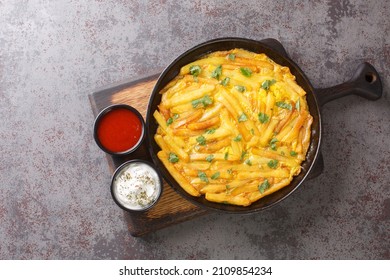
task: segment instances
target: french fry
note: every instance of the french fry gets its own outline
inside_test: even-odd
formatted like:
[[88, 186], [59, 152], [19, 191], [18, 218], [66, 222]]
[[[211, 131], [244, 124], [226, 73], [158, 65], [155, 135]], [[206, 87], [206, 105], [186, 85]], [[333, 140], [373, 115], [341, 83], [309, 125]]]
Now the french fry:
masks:
[[203, 131], [197, 131], [191, 130], [187, 128], [176, 128], [178, 129], [173, 129], [172, 132], [173, 135], [183, 137], [192, 137], [201, 135]]
[[220, 118], [217, 116], [210, 119], [201, 122], [189, 123], [187, 127], [191, 130], [197, 130], [206, 129], [216, 125], [220, 122]]
[[199, 109], [195, 111], [194, 111], [190, 114], [184, 117], [180, 117], [175, 121], [173, 122], [172, 126], [175, 130], [176, 129], [187, 124], [192, 122], [200, 118], [203, 114], [203, 109]]
[[268, 189], [263, 192], [257, 191], [252, 192], [249, 196], [250, 201], [254, 202], [267, 195], [269, 195], [277, 191], [286, 186], [290, 183], [290, 181], [289, 179], [285, 179], [281, 181], [280, 182], [273, 185]]
[[237, 174], [237, 179], [254, 179], [271, 177], [278, 178], [287, 178], [291, 175], [290, 174], [287, 170], [283, 169], [270, 169], [270, 170], [250, 172], [241, 172]]
[[247, 206], [251, 204], [251, 203], [250, 199], [242, 195], [238, 195], [234, 196], [229, 194], [223, 193], [206, 193], [205, 196], [206, 199], [213, 202], [228, 204], [243, 206]]
[[311, 126], [313, 121], [313, 117], [311, 116], [309, 116], [307, 121], [304, 126], [304, 135], [302, 141], [303, 152], [305, 155], [307, 151], [310, 144], [311, 130]]
[[190, 154], [189, 155], [189, 159], [192, 161], [205, 161], [207, 157], [212, 156], [213, 156], [213, 160], [222, 161], [226, 160], [227, 161], [236, 161], [240, 158], [238, 156], [234, 155], [232, 155], [226, 156], [226, 153], [204, 154], [206, 153], [192, 153]]
[[200, 193], [202, 194], [211, 193], [219, 193], [225, 191], [226, 191], [226, 185], [224, 184], [209, 184], [204, 186], [200, 189]]
[[297, 120], [292, 128], [281, 140], [285, 142], [290, 142], [294, 139], [297, 139], [300, 128], [304, 125], [304, 122], [306, 118], [306, 114], [300, 114], [297, 119]]
[[167, 136], [163, 136], [163, 139], [169, 148], [169, 150], [173, 152], [179, 156], [179, 158], [180, 158], [186, 162], [190, 161], [189, 160], [189, 157], [187, 153], [180, 147], [175, 142], [171, 136], [165, 135]]
[[180, 185], [186, 192], [193, 196], [200, 196], [200, 192], [196, 189], [190, 184], [188, 182], [182, 174], [176, 170], [172, 163], [170, 163], [168, 159], [164, 153], [160, 151], [160, 152], [157, 153], [158, 158], [159, 158], [172, 176]]
[[212, 153], [220, 150], [225, 147], [229, 146], [230, 142], [231, 142], [230, 138], [226, 137], [227, 138], [222, 139], [212, 142], [207, 143], [205, 146], [200, 146], [199, 148], [199, 152], [205, 152]]
[[198, 120], [201, 122], [205, 121], [216, 116], [220, 114], [222, 108], [222, 104], [219, 103], [217, 104], [211, 108], [206, 109], [204, 113], [200, 119]]
[[176, 106], [193, 101], [194, 100], [199, 99], [203, 97], [207, 94], [211, 92], [215, 89], [215, 86], [206, 84], [205, 84], [200, 87], [200, 88], [192, 90], [193, 91], [186, 91], [182, 94], [175, 97], [167, 100], [164, 105], [168, 108], [170, 108]]
[[266, 146], [269, 142], [271, 138], [275, 128], [277, 125], [279, 121], [278, 119], [274, 118], [272, 118], [267, 128], [263, 133], [260, 138], [260, 141], [259, 141], [262, 146]]

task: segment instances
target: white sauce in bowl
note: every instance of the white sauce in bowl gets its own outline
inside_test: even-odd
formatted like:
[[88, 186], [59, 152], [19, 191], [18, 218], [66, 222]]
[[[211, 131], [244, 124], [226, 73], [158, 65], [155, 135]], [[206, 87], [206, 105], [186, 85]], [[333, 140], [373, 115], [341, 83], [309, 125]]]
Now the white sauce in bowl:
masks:
[[145, 163], [141, 162], [132, 162], [122, 168], [116, 175], [113, 182], [113, 192], [115, 197], [120, 204], [126, 208], [132, 210], [144, 210], [153, 204], [158, 198], [161, 192], [161, 185], [159, 177], [156, 171], [152, 167]]

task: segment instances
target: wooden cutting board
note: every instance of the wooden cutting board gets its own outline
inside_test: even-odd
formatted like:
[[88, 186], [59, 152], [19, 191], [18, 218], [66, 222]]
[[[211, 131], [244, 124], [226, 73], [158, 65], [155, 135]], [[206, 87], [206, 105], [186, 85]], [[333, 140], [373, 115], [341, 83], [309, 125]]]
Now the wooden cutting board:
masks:
[[[183, 198], [178, 194], [164, 181], [162, 196], [158, 202], [153, 208], [146, 212], [140, 213], [129, 213], [124, 211], [129, 231], [132, 236], [140, 236], [174, 224], [177, 224], [207, 213], [207, 211], [196, 206]], [[137, 109], [146, 120], [146, 113], [150, 95], [159, 75], [155, 75], [145, 78], [112, 86], [104, 89], [98, 90], [89, 95], [89, 98], [94, 116], [96, 117], [99, 112], [106, 107], [113, 104], [127, 104]], [[117, 167], [126, 161], [132, 159], [144, 159], [152, 162], [145, 146], [142, 146], [136, 153], [128, 156], [115, 157], [107, 154], [106, 156], [111, 174], [112, 175]], [[118, 206], [118, 211], [122, 211]]]
[[[130, 233], [134, 236], [140, 236], [174, 224], [183, 222], [207, 213], [207, 211], [196, 206], [183, 198], [179, 195], [164, 181], [163, 192], [162, 196], [158, 203], [152, 209], [147, 212], [136, 214], [125, 212], [127, 222]], [[126, 82], [93, 92], [89, 97], [94, 115], [96, 116], [101, 110], [109, 105], [123, 103], [130, 105], [138, 109], [145, 119], [150, 95], [159, 75], [157, 74], [136, 81]], [[121, 163], [134, 158], [144, 159], [152, 162], [145, 145], [135, 154], [125, 157], [113, 157], [107, 154], [107, 161], [112, 174]], [[322, 173], [324, 167], [322, 155], [320, 153], [307, 179], [311, 179], [316, 177]], [[274, 39], [265, 39], [260, 42], [266, 45], [287, 57], [287, 53], [281, 43]], [[121, 211], [118, 207], [118, 211]]]

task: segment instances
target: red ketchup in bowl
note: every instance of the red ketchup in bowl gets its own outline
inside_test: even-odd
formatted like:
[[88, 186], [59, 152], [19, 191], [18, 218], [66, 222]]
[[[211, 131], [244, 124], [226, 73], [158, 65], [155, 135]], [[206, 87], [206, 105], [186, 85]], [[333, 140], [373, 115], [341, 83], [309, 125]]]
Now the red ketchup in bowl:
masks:
[[102, 114], [98, 119], [95, 132], [97, 139], [103, 149], [110, 153], [114, 154], [118, 153], [119, 154], [130, 152], [134, 147], [138, 145], [142, 138], [144, 129], [142, 119], [138, 112], [136, 113], [134, 109], [126, 106], [120, 106], [116, 107], [113, 107], [102, 113]]

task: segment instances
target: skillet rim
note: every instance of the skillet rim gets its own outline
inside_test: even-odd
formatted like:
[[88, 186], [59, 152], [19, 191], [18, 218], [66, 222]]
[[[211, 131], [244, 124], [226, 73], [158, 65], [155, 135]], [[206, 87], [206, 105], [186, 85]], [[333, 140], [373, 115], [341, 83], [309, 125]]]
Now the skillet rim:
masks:
[[[173, 60], [162, 72], [159, 76], [150, 96], [147, 110], [146, 121], [148, 148], [149, 154], [154, 164], [160, 171], [165, 181], [180, 195], [188, 201], [204, 209], [227, 213], [242, 214], [248, 214], [261, 211], [269, 208], [283, 201], [298, 189], [310, 174], [316, 162], [319, 155], [322, 136], [322, 123], [319, 103], [314, 89], [306, 75], [296, 63], [290, 58], [286, 52], [282, 53], [284, 49], [283, 45], [276, 39], [270, 38], [259, 40], [237, 37], [222, 37], [203, 42], [187, 50]], [[310, 113], [313, 117], [310, 145], [305, 160], [301, 163], [302, 169], [300, 174], [294, 177], [290, 184], [280, 190], [257, 201], [246, 207], [210, 202], [205, 199], [203, 195], [199, 197], [194, 197], [185, 192], [169, 173], [156, 154], [160, 149], [154, 140], [155, 129], [153, 132], [153, 127], [157, 127], [155, 120], [153, 126], [153, 113], [160, 101], [159, 92], [171, 79], [177, 75], [179, 70], [182, 66], [195, 60], [211, 52], [221, 50], [228, 50], [236, 47], [246, 49], [250, 51], [256, 52], [256, 48], [264, 49], [266, 54], [277, 63], [285, 66], [286, 63], [293, 75], [296, 76], [298, 84], [305, 89], [307, 100], [309, 96], [308, 104]], [[249, 49], [242, 46], [234, 46], [230, 47], [230, 44], [237, 45], [250, 45]], [[172, 71], [177, 73], [170, 78], [168, 78]], [[215, 47], [223, 43], [223, 47]], [[229, 43], [229, 47], [225, 46]], [[200, 55], [196, 53], [200, 51]], [[156, 98], [159, 99], [156, 103]]]

